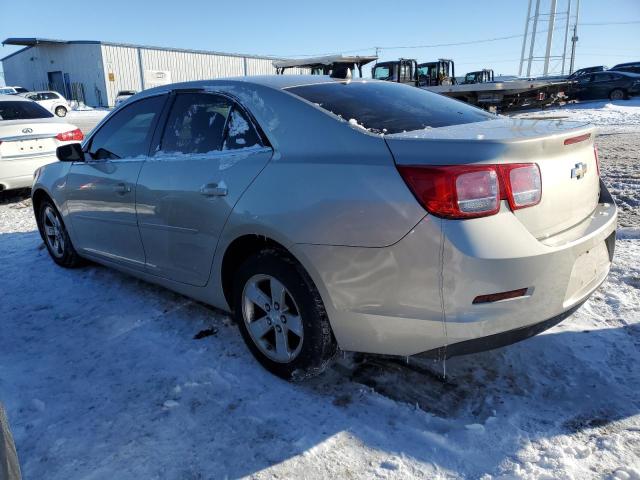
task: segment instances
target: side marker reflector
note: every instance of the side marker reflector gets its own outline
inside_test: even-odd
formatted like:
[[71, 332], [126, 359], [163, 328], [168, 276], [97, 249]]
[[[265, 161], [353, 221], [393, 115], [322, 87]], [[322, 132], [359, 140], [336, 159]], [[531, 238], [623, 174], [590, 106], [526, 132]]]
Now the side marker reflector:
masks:
[[528, 290], [528, 288], [519, 289], [505, 292], [483, 295], [478, 296], [473, 300], [472, 304], [489, 303], [496, 302], [502, 300], [510, 299], [525, 296]]

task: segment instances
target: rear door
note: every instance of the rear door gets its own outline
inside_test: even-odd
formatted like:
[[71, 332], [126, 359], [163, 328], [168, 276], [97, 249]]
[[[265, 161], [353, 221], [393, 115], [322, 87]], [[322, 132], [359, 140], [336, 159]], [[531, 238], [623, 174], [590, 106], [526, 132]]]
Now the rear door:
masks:
[[241, 195], [270, 159], [273, 153], [260, 136], [254, 122], [242, 107], [233, 100], [223, 95], [198, 91], [183, 91], [173, 95], [172, 104], [165, 126], [154, 145], [154, 154], [144, 165], [140, 174], [137, 190], [137, 209], [138, 221], [150, 273], [184, 283], [200, 286], [205, 285], [208, 280], [216, 245], [227, 218]]
[[138, 228], [135, 207], [136, 183], [143, 164], [147, 157], [156, 124], [168, 95], [164, 94], [142, 99], [131, 104], [118, 112], [106, 121], [92, 137], [86, 147], [86, 161], [72, 164], [67, 179], [67, 206], [76, 237], [77, 247], [83, 251], [133, 268], [144, 269], [145, 256]]

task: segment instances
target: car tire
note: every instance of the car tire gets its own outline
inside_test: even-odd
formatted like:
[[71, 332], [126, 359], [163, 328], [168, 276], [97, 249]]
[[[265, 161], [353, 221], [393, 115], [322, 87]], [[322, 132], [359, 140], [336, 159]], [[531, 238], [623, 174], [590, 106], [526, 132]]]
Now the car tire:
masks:
[[626, 97], [624, 90], [620, 89], [615, 89], [610, 92], [609, 96], [610, 100], [614, 101], [619, 100], [624, 100]]
[[57, 107], [56, 107], [54, 111], [57, 116], [60, 117], [65, 117], [67, 114], [67, 110], [65, 107], [59, 106]]
[[60, 266], [67, 268], [75, 268], [83, 264], [83, 260], [77, 253], [73, 246], [61, 216], [59, 212], [51, 200], [45, 199], [39, 207], [39, 218], [38, 225], [46, 247], [52, 259]]
[[265, 369], [286, 380], [299, 380], [320, 374], [331, 362], [337, 351], [337, 345], [320, 295], [312, 280], [301, 265], [284, 252], [269, 248], [254, 255], [244, 262], [235, 274], [234, 283], [234, 316], [244, 340], [253, 355]]

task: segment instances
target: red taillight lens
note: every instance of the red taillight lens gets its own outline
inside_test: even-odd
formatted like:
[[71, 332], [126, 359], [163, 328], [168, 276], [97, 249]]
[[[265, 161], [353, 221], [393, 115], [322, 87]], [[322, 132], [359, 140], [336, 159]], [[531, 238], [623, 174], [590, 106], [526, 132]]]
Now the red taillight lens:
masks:
[[468, 218], [484, 216], [495, 214], [499, 209], [500, 194], [497, 174], [494, 166], [398, 166], [399, 171], [420, 203], [431, 213], [446, 218]]
[[598, 149], [596, 145], [594, 145], [594, 155], [596, 164], [597, 174], [599, 178], [600, 176], [600, 165], [599, 158]]
[[540, 171], [537, 164], [504, 164], [498, 165], [464, 166], [398, 166], [398, 170], [422, 206], [432, 214], [446, 218], [470, 218], [487, 216], [495, 214], [500, 210], [500, 200], [507, 200], [512, 210], [533, 206], [540, 202], [542, 189]]
[[483, 171], [467, 172], [461, 173], [456, 177], [455, 190], [457, 198], [457, 204], [459, 211], [468, 214], [474, 214], [478, 213], [487, 214], [498, 210], [499, 204], [499, 191], [498, 180], [496, 172], [492, 170], [485, 170]]
[[65, 132], [57, 134], [55, 138], [60, 141], [82, 141], [84, 137], [83, 133], [79, 128], [74, 130]]
[[506, 165], [501, 165], [500, 168], [505, 186], [507, 191], [507, 199], [512, 210], [523, 208], [535, 205], [539, 203], [541, 199], [541, 175], [537, 164], [508, 164]]

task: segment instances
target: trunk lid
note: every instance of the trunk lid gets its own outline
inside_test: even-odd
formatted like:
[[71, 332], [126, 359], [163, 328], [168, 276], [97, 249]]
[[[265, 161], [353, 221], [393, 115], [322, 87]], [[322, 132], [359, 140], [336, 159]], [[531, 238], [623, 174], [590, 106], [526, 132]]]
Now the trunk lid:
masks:
[[18, 120], [0, 121], [0, 159], [7, 160], [38, 156], [50, 155], [55, 154], [56, 149], [61, 143], [54, 137], [59, 133], [66, 132], [75, 129], [76, 127], [67, 123], [54, 121], [47, 119], [31, 119], [27, 121], [23, 120]]
[[539, 165], [542, 181], [542, 199], [537, 205], [512, 212], [536, 238], [542, 239], [565, 230], [579, 223], [591, 214], [597, 206], [600, 190], [594, 147], [595, 129], [588, 124], [562, 121], [515, 119], [500, 117], [493, 120], [388, 135], [384, 136], [397, 165], [459, 165], [521, 163], [535, 163]]

